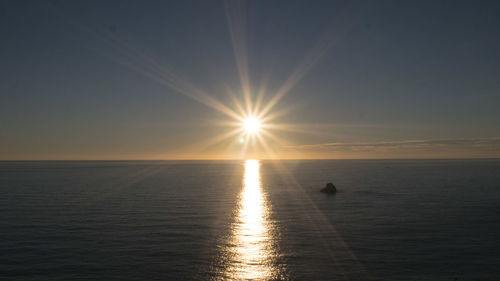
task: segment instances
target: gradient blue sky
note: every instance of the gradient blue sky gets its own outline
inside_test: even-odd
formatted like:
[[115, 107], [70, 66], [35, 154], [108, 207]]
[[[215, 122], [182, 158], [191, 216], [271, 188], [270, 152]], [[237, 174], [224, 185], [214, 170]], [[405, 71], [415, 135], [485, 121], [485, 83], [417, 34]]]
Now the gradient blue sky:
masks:
[[[495, 1], [251, 1], [229, 3], [237, 35], [244, 39], [253, 96], [267, 80], [264, 100], [268, 101], [305, 58], [317, 58], [304, 76], [272, 110], [278, 111], [286, 109], [288, 113], [272, 121], [293, 127], [293, 131], [276, 130], [272, 133], [280, 140], [265, 140], [278, 158], [397, 158], [500, 157], [500, 37], [500, 4]], [[236, 137], [206, 146], [204, 142], [231, 129], [220, 125], [227, 116], [157, 81], [137, 68], [161, 65], [233, 109], [234, 104], [228, 96], [227, 88], [241, 97], [242, 93], [224, 1], [7, 1], [0, 1], [0, 159], [134, 159], [235, 158], [243, 156]], [[265, 154], [254, 147], [253, 156], [266, 158]]]

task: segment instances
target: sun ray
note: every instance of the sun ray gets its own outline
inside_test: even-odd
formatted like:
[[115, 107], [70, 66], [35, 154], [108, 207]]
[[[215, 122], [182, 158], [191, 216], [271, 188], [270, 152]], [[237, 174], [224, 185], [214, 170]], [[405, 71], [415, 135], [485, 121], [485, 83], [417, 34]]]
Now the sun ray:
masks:
[[237, 145], [241, 145], [241, 142], [239, 140], [243, 137], [243, 133], [239, 133], [241, 134], [236, 138], [236, 140], [231, 142], [224, 148], [223, 153], [225, 155], [230, 154], [230, 153]]
[[296, 124], [274, 123], [267, 123], [263, 127], [270, 130], [279, 131], [289, 132], [294, 133], [311, 135], [320, 136], [330, 136], [332, 133], [329, 131], [322, 128], [312, 128], [315, 124], [308, 125], [300, 124]]
[[[282, 162], [278, 160], [276, 161], [271, 161], [276, 168], [279, 176], [283, 179], [287, 186], [294, 186], [300, 193], [292, 193], [296, 196], [301, 199], [296, 201], [304, 206], [304, 209], [310, 210], [308, 217], [311, 226], [315, 228], [324, 246], [325, 250], [328, 254], [338, 270], [340, 270], [342, 276], [345, 276], [345, 280], [370, 280], [373, 278], [370, 274], [359, 260], [332, 223], [310, 198], [309, 194], [305, 191], [303, 186], [298, 182], [292, 172], [290, 172]], [[336, 243], [329, 243], [322, 234], [327, 232], [335, 242]], [[343, 260], [349, 260], [349, 263], [339, 262]]]
[[251, 112], [251, 93], [249, 71], [248, 56], [246, 38], [246, 19], [245, 10], [243, 5], [244, 1], [225, 1], [225, 5], [226, 17], [236, 63], [239, 75], [247, 112]]
[[280, 87], [268, 103], [267, 106], [262, 109], [260, 113], [264, 116], [287, 94], [295, 87], [295, 85], [305, 77], [313, 67], [315, 67], [334, 45], [338, 44], [359, 20], [361, 13], [360, 4], [353, 1], [329, 27], [324, 34], [307, 54], [305, 55], [296, 68], [286, 80], [284, 84]]
[[266, 123], [273, 120], [288, 114], [290, 112], [295, 108], [293, 107], [287, 107], [277, 111], [276, 111], [265, 116], [259, 116], [262, 114], [257, 115], [260, 120], [264, 123]]
[[197, 144], [196, 149], [196, 150], [201, 151], [203, 151], [228, 139], [242, 132], [241, 128], [237, 128], [230, 131], [216, 136]]
[[[232, 90], [231, 90], [227, 87], [226, 91], [232, 103], [236, 108], [239, 114], [239, 117], [243, 116], [247, 113], [246, 112], [243, 106], [238, 98], [234, 94]], [[242, 118], [237, 118], [240, 119]]]
[[269, 155], [272, 157], [266, 157], [267, 158], [276, 159], [278, 158], [276, 154], [269, 146], [265, 140], [261, 135], [259, 135], [257, 136], [260, 143], [264, 149], [265, 150], [266, 156]]
[[264, 96], [268, 87], [269, 80], [270, 76], [269, 74], [266, 74], [262, 80], [260, 84], [259, 90], [257, 93], [257, 95], [256, 100], [254, 105], [254, 109], [252, 113], [255, 116], [263, 117], [259, 115], [261, 107], [261, 106], [263, 102]]
[[143, 51], [141, 51], [109, 31], [92, 28], [76, 20], [65, 15], [59, 7], [53, 6], [58, 10], [60, 17], [71, 26], [93, 39], [89, 42], [99, 42], [103, 44], [104, 48], [96, 46], [98, 44], [89, 45], [87, 41], [83, 42], [86, 47], [135, 72], [151, 79], [201, 103], [233, 118], [239, 118], [238, 114], [209, 94], [199, 88], [179, 75], [174, 73], [171, 69], [166, 66], [159, 63], [159, 60], [154, 59]]
[[249, 137], [248, 139], [245, 140], [243, 144], [243, 147], [240, 153], [240, 158], [244, 157], [246, 154], [248, 147], [249, 142], [251, 141]]
[[279, 145], [283, 145], [285, 144], [285, 140], [282, 139], [275, 135], [269, 131], [268, 130], [264, 130], [263, 129], [262, 134], [271, 139], [276, 143]]

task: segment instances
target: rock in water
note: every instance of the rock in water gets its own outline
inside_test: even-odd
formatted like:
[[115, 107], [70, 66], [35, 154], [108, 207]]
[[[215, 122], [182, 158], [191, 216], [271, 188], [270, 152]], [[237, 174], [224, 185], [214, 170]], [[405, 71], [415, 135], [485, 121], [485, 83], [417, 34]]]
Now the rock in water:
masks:
[[321, 191], [321, 192], [330, 194], [334, 194], [338, 191], [337, 190], [334, 184], [332, 183], [327, 183], [325, 187], [319, 191]]

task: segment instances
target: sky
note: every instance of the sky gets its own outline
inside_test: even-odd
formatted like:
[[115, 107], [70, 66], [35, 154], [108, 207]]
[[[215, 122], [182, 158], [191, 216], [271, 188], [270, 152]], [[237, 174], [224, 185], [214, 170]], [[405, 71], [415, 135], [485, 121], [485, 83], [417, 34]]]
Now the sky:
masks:
[[[0, 8], [0, 160], [179, 159], [302, 158], [500, 158], [500, 39], [498, 35], [500, 3], [496, 1], [144, 1], [46, 1], [2, 0]], [[258, 137], [232, 133], [241, 127], [239, 118], [246, 115], [247, 106], [262, 117], [262, 132]]]

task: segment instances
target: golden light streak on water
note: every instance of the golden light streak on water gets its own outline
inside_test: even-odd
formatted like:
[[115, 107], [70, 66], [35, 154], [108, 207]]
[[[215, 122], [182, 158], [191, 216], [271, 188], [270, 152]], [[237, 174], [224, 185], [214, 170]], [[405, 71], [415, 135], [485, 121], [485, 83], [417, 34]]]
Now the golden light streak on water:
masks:
[[269, 214], [269, 203], [265, 195], [262, 190], [262, 186], [260, 172], [260, 164], [258, 160], [246, 160], [245, 165], [245, 171], [243, 181], [243, 188], [240, 194], [236, 216], [231, 228], [231, 235], [223, 254], [227, 259], [223, 275], [232, 280], [266, 280], [279, 278], [283, 276], [281, 271], [278, 267], [276, 261], [277, 253], [275, 244], [276, 234], [276, 230], [270, 221]]

